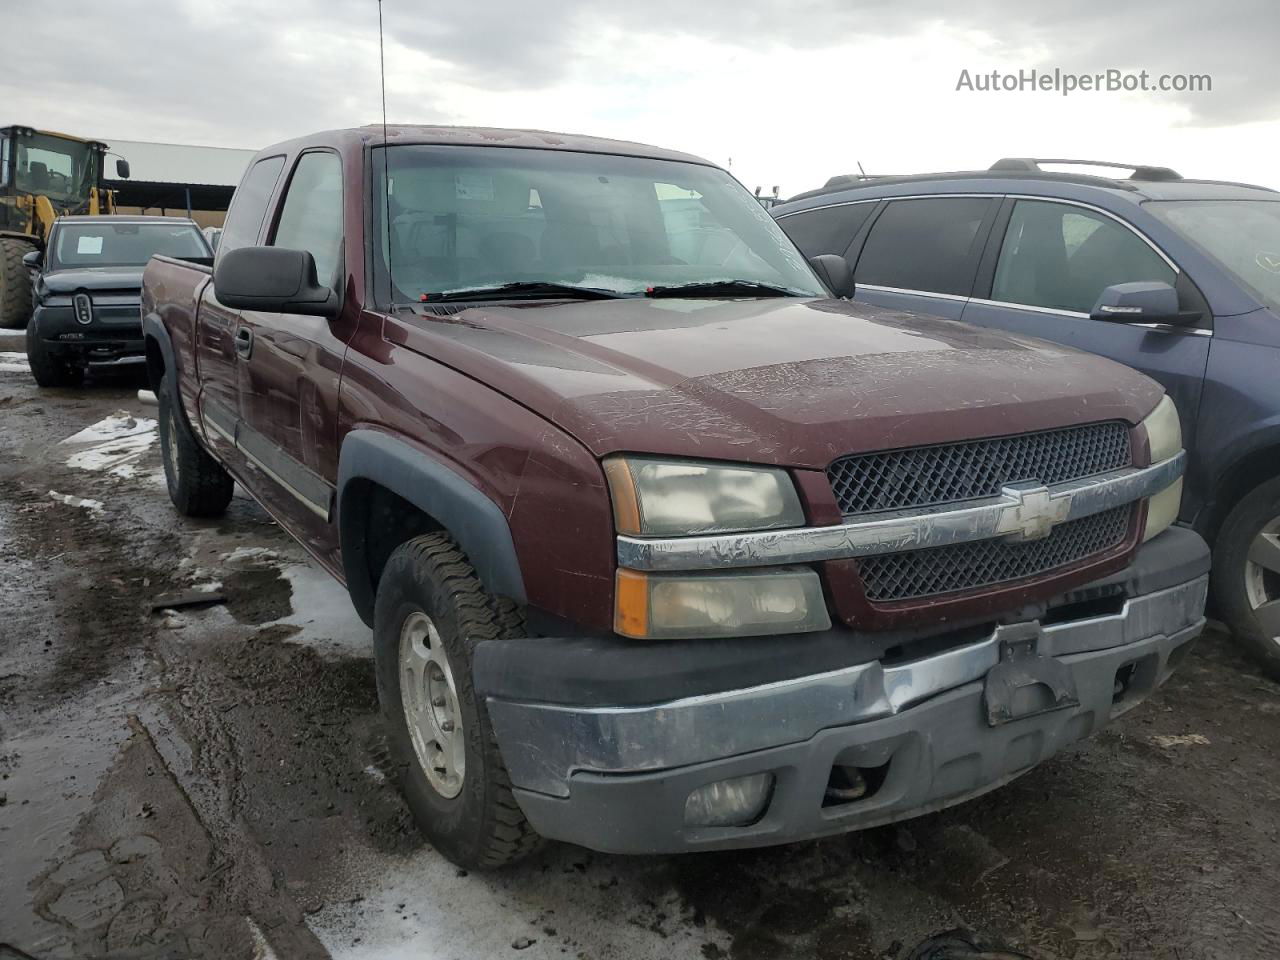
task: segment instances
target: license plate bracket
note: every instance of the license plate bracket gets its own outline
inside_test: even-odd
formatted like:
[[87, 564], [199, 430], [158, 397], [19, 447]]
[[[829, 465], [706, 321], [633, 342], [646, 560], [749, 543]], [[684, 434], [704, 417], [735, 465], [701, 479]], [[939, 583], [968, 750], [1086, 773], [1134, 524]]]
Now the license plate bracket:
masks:
[[988, 725], [993, 727], [1055, 711], [1080, 706], [1072, 672], [1060, 660], [1040, 654], [1043, 638], [1043, 631], [1038, 621], [999, 626], [996, 636], [1000, 659], [988, 672], [985, 680], [983, 701]]

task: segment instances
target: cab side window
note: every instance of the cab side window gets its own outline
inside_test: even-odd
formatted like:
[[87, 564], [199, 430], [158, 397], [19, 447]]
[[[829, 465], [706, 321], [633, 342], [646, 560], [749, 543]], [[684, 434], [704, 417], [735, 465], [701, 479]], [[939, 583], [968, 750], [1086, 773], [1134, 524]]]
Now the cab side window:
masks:
[[228, 250], [256, 244], [267, 212], [267, 207], [284, 164], [285, 159], [282, 155], [261, 159], [251, 167], [236, 190], [224, 227], [218, 250], [220, 255]]
[[855, 269], [855, 283], [960, 296], [970, 295], [982, 246], [981, 225], [993, 201], [985, 197], [927, 198], [892, 201], [874, 224]]
[[341, 161], [337, 155], [326, 151], [303, 153], [297, 164], [289, 183], [272, 244], [279, 247], [310, 252], [315, 260], [318, 280], [322, 283], [337, 288], [341, 281], [340, 275], [343, 233], [342, 197], [343, 183]]
[[1104, 288], [1114, 284], [1136, 281], [1161, 281], [1174, 286], [1178, 275], [1144, 240], [1111, 218], [1069, 204], [1018, 200], [1014, 206], [996, 268], [991, 300], [1084, 313], [1090, 313]]

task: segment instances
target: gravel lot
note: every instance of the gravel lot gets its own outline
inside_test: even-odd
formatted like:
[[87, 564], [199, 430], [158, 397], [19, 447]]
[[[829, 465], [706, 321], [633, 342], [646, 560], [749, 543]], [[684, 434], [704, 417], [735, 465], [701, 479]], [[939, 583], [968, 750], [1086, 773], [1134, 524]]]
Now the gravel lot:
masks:
[[[250, 500], [240, 495], [217, 522], [181, 521], [167, 504], [151, 408], [138, 401], [136, 379], [94, 380], [78, 391], [38, 391], [25, 373], [19, 338], [0, 335], [0, 827], [0, 940], [35, 957], [422, 958], [900, 958], [939, 932], [964, 926], [991, 942], [1037, 958], [1272, 958], [1280, 956], [1280, 689], [1257, 674], [1221, 632], [1211, 631], [1167, 688], [1105, 732], [979, 801], [901, 825], [816, 843], [748, 853], [629, 860], [559, 845], [503, 874], [465, 875], [441, 859], [417, 836], [390, 780], [377, 717], [368, 635], [344, 596]], [[197, 589], [214, 602], [199, 608], [152, 610], [159, 596]]]

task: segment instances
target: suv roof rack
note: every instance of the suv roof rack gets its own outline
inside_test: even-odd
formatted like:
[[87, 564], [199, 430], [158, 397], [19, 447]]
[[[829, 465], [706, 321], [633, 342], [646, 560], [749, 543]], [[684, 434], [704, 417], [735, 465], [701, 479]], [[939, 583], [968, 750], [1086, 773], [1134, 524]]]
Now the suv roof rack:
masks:
[[871, 181], [875, 181], [898, 176], [894, 174], [870, 174], [861, 173], [857, 174], [843, 174], [830, 177], [824, 185], [822, 189], [837, 187], [851, 186]]
[[1056, 158], [1001, 158], [988, 169], [994, 172], [1043, 172], [1041, 164], [1075, 165], [1125, 169], [1132, 171], [1128, 179], [1142, 181], [1174, 181], [1183, 179], [1181, 175], [1169, 167], [1131, 164], [1103, 161]]

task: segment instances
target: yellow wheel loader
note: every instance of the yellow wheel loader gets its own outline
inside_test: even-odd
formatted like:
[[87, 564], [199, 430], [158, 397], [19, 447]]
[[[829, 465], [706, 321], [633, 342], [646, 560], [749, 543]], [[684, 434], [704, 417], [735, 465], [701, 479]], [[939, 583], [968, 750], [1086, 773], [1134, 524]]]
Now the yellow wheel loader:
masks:
[[[42, 248], [55, 218], [62, 215], [94, 215], [115, 213], [114, 195], [102, 186], [106, 144], [20, 125], [0, 127], [0, 328], [24, 328], [31, 314], [31, 278], [23, 257]], [[129, 177], [127, 160], [116, 159], [117, 174], [121, 179]]]

